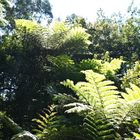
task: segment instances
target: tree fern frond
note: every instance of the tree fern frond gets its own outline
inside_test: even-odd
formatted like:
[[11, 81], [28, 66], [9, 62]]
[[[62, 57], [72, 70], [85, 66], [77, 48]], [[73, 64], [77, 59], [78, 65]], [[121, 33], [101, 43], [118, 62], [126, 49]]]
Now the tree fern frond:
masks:
[[140, 99], [140, 88], [137, 86], [131, 83], [130, 84], [130, 88], [126, 88], [126, 92], [128, 93], [123, 93], [122, 95], [127, 102], [138, 102]]
[[71, 108], [69, 109], [68, 109], [64, 112], [69, 113], [78, 113], [84, 111], [85, 112], [86, 111], [90, 111], [93, 109], [88, 105], [86, 105], [82, 103], [70, 103], [66, 105], [63, 106], [66, 108]]
[[88, 137], [92, 140], [111, 140], [116, 138], [115, 131], [111, 123], [102, 116], [102, 114], [98, 113], [99, 114], [95, 113], [97, 114], [91, 114], [87, 115], [86, 119], [85, 117], [84, 125], [88, 133]]
[[106, 79], [104, 75], [97, 73], [96, 73], [91, 70], [88, 70], [84, 71], [80, 71], [85, 74], [86, 77], [85, 78], [89, 83], [93, 84], [98, 83]]
[[113, 75], [114, 74], [121, 68], [121, 65], [124, 61], [123, 60], [114, 58], [109, 64], [109, 62], [105, 62], [102, 67], [101, 70], [101, 72], [105, 74], [110, 71]]
[[[79, 100], [85, 103], [89, 106], [91, 111], [90, 111], [89, 115], [87, 115], [84, 122], [84, 126], [85, 126], [91, 139], [100, 140], [106, 140], [110, 139], [110, 140], [115, 138], [115, 133], [114, 126], [112, 125], [116, 124], [116, 120], [120, 118], [121, 116], [121, 110], [119, 115], [118, 111], [120, 106], [121, 106], [119, 100], [119, 91], [117, 91], [117, 87], [114, 86], [112, 81], [106, 80], [105, 76], [101, 74], [96, 73], [91, 70], [82, 71], [85, 75], [85, 80], [86, 78], [87, 82], [79, 82], [76, 84], [69, 80], [65, 81], [63, 84], [69, 87], [73, 90], [75, 91], [79, 98]], [[72, 108], [67, 110], [68, 113], [70, 113], [77, 110], [77, 112], [83, 109], [76, 106], [78, 104], [69, 104], [66, 106], [72, 107]], [[71, 105], [76, 105], [74, 106]]]
[[[93, 72], [92, 70], [85, 70], [87, 71], [82, 71], [85, 75], [86, 82], [79, 82], [76, 84], [73, 83], [73, 81], [68, 80], [62, 83], [65, 85], [69, 87], [76, 93], [79, 98], [79, 100], [86, 104], [86, 105], [90, 107], [91, 111], [89, 111], [87, 116], [85, 117], [84, 122], [84, 126], [86, 129], [91, 140], [108, 140], [117, 139], [115, 131], [120, 133], [119, 134], [117, 133], [119, 138], [119, 140], [123, 133], [123, 132], [120, 132], [122, 128], [124, 132], [125, 133], [123, 126], [127, 125], [129, 127], [125, 129], [131, 129], [128, 124], [134, 120], [139, 119], [140, 115], [140, 88], [134, 85], [135, 84], [130, 84], [131, 88], [127, 88], [126, 91], [128, 93], [122, 93], [117, 90], [117, 88], [112, 81], [106, 80], [105, 76], [101, 74]], [[82, 106], [76, 106], [77, 104], [70, 104], [66, 105], [73, 108], [67, 110], [66, 112], [70, 113], [74, 111], [78, 110], [77, 112], [83, 111], [81, 110]]]
[[106, 80], [105, 76], [101, 74], [96, 73], [91, 70], [82, 71], [85, 75], [85, 80], [86, 78], [87, 82], [78, 82], [78, 83], [74, 85], [74, 83], [72, 81], [68, 80], [65, 82], [62, 83], [66, 86], [69, 86], [71, 89], [75, 91], [78, 96], [80, 100], [85, 102], [93, 107], [97, 107], [101, 108], [105, 111], [109, 113], [112, 112], [112, 108], [117, 108], [118, 106], [116, 105], [119, 97], [118, 95], [119, 93], [116, 89], [118, 88], [114, 86], [112, 81]]
[[120, 101], [122, 105], [119, 110], [121, 113], [121, 117], [120, 115], [118, 122], [116, 122], [120, 125], [125, 124], [129, 124], [129, 123], [134, 121], [135, 119], [139, 119], [140, 115], [140, 88], [135, 85], [130, 83], [130, 87], [132, 88], [126, 88], [126, 92], [128, 93], [121, 93], [121, 94], [123, 98], [123, 99], [118, 100]]
[[45, 111], [44, 110], [43, 115], [39, 114], [39, 118], [32, 119], [32, 121], [36, 123], [37, 127], [37, 128], [32, 130], [35, 132], [37, 133], [35, 134], [39, 137], [42, 137], [47, 135], [48, 134], [52, 131], [52, 132], [56, 130], [53, 129], [55, 129], [58, 122], [56, 114], [55, 110], [54, 112], [55, 107], [53, 104], [52, 106], [48, 106], [50, 107]]

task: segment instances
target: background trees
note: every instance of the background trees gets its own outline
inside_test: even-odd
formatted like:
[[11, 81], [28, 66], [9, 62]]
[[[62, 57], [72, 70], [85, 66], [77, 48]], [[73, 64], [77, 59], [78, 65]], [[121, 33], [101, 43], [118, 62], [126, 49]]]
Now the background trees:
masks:
[[50, 19], [50, 22], [53, 17], [53, 15], [51, 11], [51, 6], [48, 0], [35, 0], [37, 1], [31, 0], [27, 0], [21, 1], [23, 0], [16, 0], [15, 3], [15, 7], [14, 12], [15, 18], [20, 19], [33, 19], [39, 22], [41, 22], [41, 20], [47, 20], [49, 21]]

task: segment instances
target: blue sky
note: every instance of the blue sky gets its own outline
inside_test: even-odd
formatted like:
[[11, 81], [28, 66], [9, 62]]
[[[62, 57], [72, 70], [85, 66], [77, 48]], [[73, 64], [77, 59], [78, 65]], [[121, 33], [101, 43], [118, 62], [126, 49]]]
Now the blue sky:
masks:
[[[95, 20], [97, 16], [96, 14], [98, 9], [99, 10], [101, 8], [104, 10], [105, 14], [105, 15], [109, 16], [113, 13], [115, 12], [118, 13], [119, 11], [123, 14], [126, 14], [127, 9], [130, 4], [131, 4], [132, 0], [49, 0], [52, 6], [52, 11], [55, 19], [59, 17], [62, 19], [65, 19], [66, 16], [71, 14], [74, 13], [77, 15], [81, 16], [88, 19], [90, 21], [95, 21]], [[135, 0], [134, 3], [134, 5], [140, 8], [140, 0]]]

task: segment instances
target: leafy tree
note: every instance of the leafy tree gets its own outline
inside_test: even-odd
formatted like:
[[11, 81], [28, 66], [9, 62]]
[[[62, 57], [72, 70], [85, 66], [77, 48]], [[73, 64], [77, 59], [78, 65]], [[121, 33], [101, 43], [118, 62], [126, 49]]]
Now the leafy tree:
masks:
[[[125, 60], [134, 61], [138, 59], [139, 58], [139, 54], [137, 53], [139, 49], [139, 39], [140, 41], [139, 34], [139, 20], [138, 16], [136, 16], [132, 15], [131, 17], [123, 18], [119, 15], [115, 15], [109, 18], [104, 16], [102, 13], [99, 13], [99, 17], [96, 22], [92, 24], [89, 28], [89, 32], [91, 35], [92, 43], [89, 48], [92, 53], [95, 53], [100, 55], [101, 57], [101, 53], [103, 56], [107, 50], [112, 58], [117, 57], [123, 56]], [[137, 11], [134, 12], [137, 13]]]
[[75, 15], [77, 14], [73, 14], [67, 17], [66, 18], [65, 22], [69, 24], [71, 26], [80, 26], [84, 28], [87, 28], [87, 24], [85, 19], [82, 17]]
[[14, 13], [15, 17], [19, 19], [34, 19], [39, 22], [44, 19], [49, 21], [50, 19], [50, 22], [53, 17], [51, 10], [51, 6], [48, 0], [23, 0], [25, 1], [21, 0], [16, 0], [15, 4], [15, 8]]

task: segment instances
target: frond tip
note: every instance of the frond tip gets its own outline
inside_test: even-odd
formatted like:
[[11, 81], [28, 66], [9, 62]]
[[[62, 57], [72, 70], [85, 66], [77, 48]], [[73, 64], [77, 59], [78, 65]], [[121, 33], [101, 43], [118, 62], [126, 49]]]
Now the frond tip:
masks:
[[140, 101], [140, 88], [137, 86], [131, 83], [130, 84], [130, 88], [126, 88], [126, 92], [128, 93], [123, 93], [122, 95], [124, 99], [128, 102], [135, 102], [133, 101], [137, 102]]

